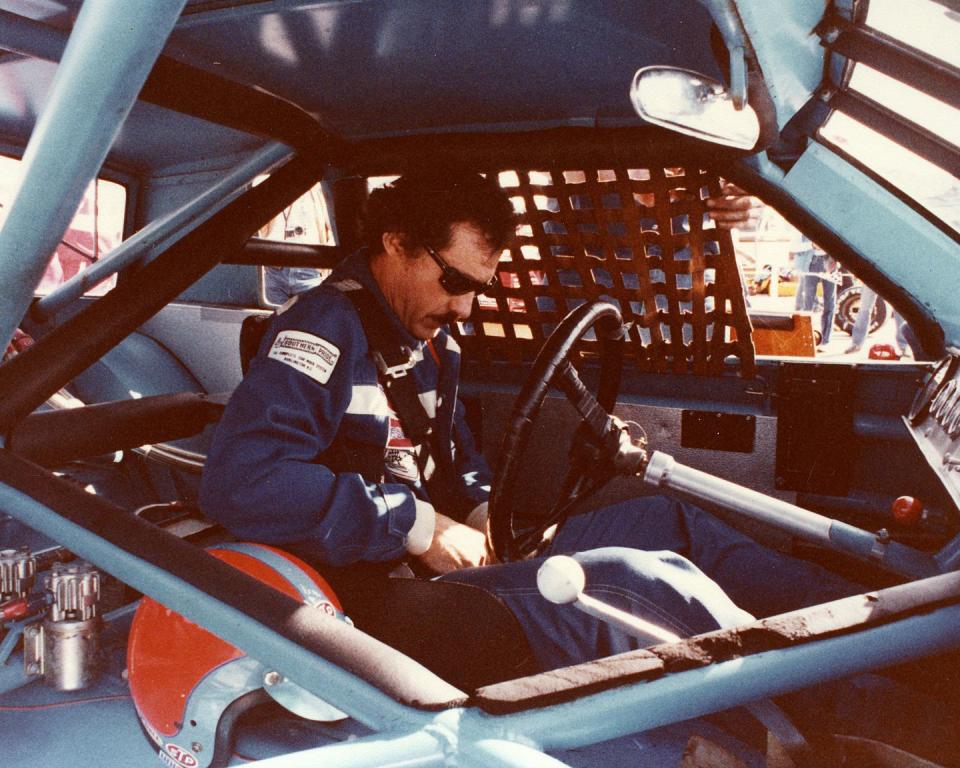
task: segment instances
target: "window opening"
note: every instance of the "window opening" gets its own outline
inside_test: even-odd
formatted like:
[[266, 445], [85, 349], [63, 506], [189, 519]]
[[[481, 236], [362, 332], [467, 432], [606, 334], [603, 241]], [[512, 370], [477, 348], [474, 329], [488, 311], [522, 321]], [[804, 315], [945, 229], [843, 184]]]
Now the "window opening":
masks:
[[[122, 241], [126, 204], [126, 190], [123, 185], [104, 179], [97, 179], [88, 186], [74, 216], [51, 257], [43, 276], [35, 291], [35, 295], [46, 295], [105, 256]], [[2, 228], [8, 211], [22, 182], [22, 164], [20, 159], [0, 155], [0, 228]], [[84, 295], [97, 296], [105, 294], [115, 286], [117, 278], [115, 273], [87, 291]]]
[[[258, 234], [259, 238], [277, 242], [299, 243], [313, 245], [333, 245], [332, 230], [320, 183], [318, 183], [282, 211], [261, 228]], [[269, 305], [281, 305], [292, 297], [317, 285], [329, 274], [331, 270], [308, 266], [278, 266], [263, 266], [262, 271], [264, 298]]]
[[748, 307], [754, 330], [754, 341], [758, 354], [779, 357], [810, 357], [832, 361], [883, 360], [913, 360], [923, 355], [916, 337], [908, 325], [892, 306], [865, 284], [847, 267], [790, 224], [775, 208], [757, 202], [759, 213], [754, 226], [733, 231], [738, 265], [748, 292]]
[[960, 179], [852, 117], [841, 112], [833, 112], [820, 130], [820, 136], [862, 164], [911, 198], [954, 230], [960, 232]]
[[841, 33], [827, 43], [849, 59], [843, 85], [830, 101], [833, 111], [818, 132], [819, 137], [936, 220], [945, 231], [960, 232], [960, 115], [955, 88], [960, 79], [960, 12], [949, 4], [927, 0], [912, 0], [908, 13], [900, 0], [869, 0], [864, 25], [851, 26], [841, 21]]
[[942, 102], [894, 78], [884, 74], [862, 63], [857, 63], [853, 66], [849, 82], [849, 87], [899, 115], [903, 116], [943, 139], [960, 149], [960, 110]]
[[956, 67], [960, 68], [960, 13], [932, 0], [911, 0], [908, 10], [902, 0], [870, 0], [865, 23], [874, 29]]

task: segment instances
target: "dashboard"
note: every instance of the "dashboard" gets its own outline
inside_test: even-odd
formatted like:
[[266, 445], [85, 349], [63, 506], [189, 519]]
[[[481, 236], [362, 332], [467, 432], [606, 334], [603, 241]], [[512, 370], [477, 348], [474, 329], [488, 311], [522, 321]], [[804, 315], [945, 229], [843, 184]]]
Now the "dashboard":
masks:
[[908, 414], [905, 418], [908, 428], [934, 472], [939, 476], [956, 505], [960, 508], [960, 353], [954, 353], [941, 360], [929, 375], [913, 400]]

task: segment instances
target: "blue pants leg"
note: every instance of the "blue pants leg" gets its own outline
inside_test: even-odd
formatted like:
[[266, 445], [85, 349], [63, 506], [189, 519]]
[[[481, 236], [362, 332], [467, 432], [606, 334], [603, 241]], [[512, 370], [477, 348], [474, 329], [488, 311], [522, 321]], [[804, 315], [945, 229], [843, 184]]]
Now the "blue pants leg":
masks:
[[768, 616], [862, 592], [864, 587], [849, 582], [814, 564], [794, 558], [761, 545], [704, 510], [663, 496], [646, 496], [632, 499], [568, 519], [555, 538], [549, 553], [568, 553], [596, 547], [619, 546], [647, 550], [670, 550], [687, 558], [722, 588], [737, 605], [756, 616]]
[[830, 340], [832, 332], [836, 306], [836, 293], [837, 285], [832, 281], [824, 278], [821, 282], [823, 290], [823, 312], [821, 318], [821, 324], [822, 344], [827, 344]]
[[865, 342], [868, 334], [871, 316], [878, 297], [877, 293], [872, 289], [865, 285], [861, 289], [859, 309], [851, 334], [852, 338], [852, 345], [861, 348]]
[[[586, 594], [645, 619], [682, 636], [686, 636], [751, 621], [751, 616], [734, 605], [721, 589], [686, 559], [671, 552], [647, 552], [618, 547], [607, 547], [573, 554], [586, 571]], [[556, 605], [542, 597], [536, 587], [536, 573], [544, 558], [463, 570], [443, 576], [443, 580], [472, 584], [498, 596], [517, 617], [541, 668], [547, 670], [651, 645], [660, 642], [651, 637], [633, 637], [568, 605]]]
[[811, 294], [811, 290], [815, 292], [815, 277], [808, 274], [814, 254], [812, 249], [795, 253], [793, 267], [797, 277], [797, 288], [795, 296], [795, 311], [809, 311], [813, 305], [813, 298]]

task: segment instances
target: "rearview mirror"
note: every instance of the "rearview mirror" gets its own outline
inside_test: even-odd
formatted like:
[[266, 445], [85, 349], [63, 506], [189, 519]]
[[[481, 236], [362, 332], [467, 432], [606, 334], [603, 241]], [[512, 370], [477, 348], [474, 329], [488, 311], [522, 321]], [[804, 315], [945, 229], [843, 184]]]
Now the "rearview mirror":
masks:
[[731, 96], [721, 83], [694, 71], [664, 66], [650, 66], [637, 71], [630, 89], [630, 98], [636, 112], [647, 122], [703, 140], [740, 149], [753, 149], [760, 137], [760, 122], [755, 112], [748, 104], [739, 109], [735, 107]]

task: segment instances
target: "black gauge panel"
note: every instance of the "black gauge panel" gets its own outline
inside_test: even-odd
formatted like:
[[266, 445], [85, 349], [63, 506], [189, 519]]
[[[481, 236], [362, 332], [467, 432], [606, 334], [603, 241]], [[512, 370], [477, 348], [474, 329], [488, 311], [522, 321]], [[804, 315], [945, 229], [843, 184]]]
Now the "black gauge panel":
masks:
[[927, 417], [935, 400], [937, 399], [938, 411], [943, 413], [943, 406], [949, 407], [952, 403], [947, 404], [946, 400], [953, 400], [953, 396], [945, 399], [944, 395], [954, 394], [945, 392], [944, 387], [956, 374], [960, 358], [952, 355], [941, 360], [916, 395], [911, 405], [908, 415], [908, 419], [912, 425], [917, 425]]

